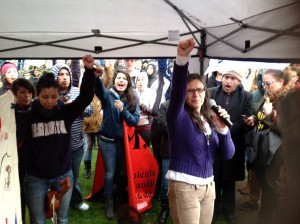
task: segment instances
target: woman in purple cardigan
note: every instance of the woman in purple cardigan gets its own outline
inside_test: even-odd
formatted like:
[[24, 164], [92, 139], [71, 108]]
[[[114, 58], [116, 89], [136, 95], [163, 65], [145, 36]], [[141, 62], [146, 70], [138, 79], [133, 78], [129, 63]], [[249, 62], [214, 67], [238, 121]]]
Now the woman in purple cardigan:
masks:
[[[171, 213], [175, 224], [200, 224], [210, 224], [212, 219], [215, 195], [215, 191], [213, 171], [213, 165], [215, 154], [219, 153], [223, 159], [231, 159], [235, 150], [228, 127], [221, 120], [211, 109], [208, 103], [209, 97], [201, 76], [194, 74], [188, 75], [188, 61], [190, 52], [194, 49], [195, 42], [192, 37], [191, 39], [180, 41], [177, 48], [177, 55], [174, 67], [174, 71], [170, 104], [167, 113], [167, 122], [170, 146], [170, 161], [169, 170], [166, 176], [169, 180], [169, 192], [168, 196]], [[219, 115], [224, 118], [229, 118], [228, 113], [223, 109], [219, 107]]]

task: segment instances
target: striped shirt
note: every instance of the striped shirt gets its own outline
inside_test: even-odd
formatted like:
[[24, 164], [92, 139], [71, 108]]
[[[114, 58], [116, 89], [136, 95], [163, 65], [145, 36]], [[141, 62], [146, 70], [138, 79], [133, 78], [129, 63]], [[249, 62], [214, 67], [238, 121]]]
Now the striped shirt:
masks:
[[[83, 118], [87, 116], [91, 116], [93, 111], [91, 105], [91, 103], [85, 110], [82, 115], [75, 119], [75, 120], [72, 125], [71, 130], [71, 146], [72, 150], [75, 150], [83, 145], [83, 131], [82, 126]], [[80, 89], [76, 87], [72, 86], [69, 92], [70, 98], [71, 101], [75, 100], [79, 94]]]

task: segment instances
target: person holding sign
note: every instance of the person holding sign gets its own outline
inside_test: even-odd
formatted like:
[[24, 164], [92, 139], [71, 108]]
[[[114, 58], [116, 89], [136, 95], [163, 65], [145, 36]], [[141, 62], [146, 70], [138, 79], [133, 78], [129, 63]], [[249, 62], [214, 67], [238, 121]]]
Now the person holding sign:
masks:
[[103, 119], [99, 133], [99, 143], [104, 165], [104, 195], [106, 207], [105, 215], [109, 219], [114, 219], [114, 207], [113, 198], [115, 174], [118, 173], [117, 184], [117, 192], [120, 192], [120, 197], [124, 197], [126, 178], [124, 140], [123, 119], [129, 127], [136, 127], [140, 119], [138, 97], [133, 87], [131, 78], [126, 70], [116, 70], [112, 78], [110, 90], [106, 89], [101, 79], [96, 79], [95, 92], [96, 96], [99, 98], [102, 104], [103, 114]]
[[[21, 111], [25, 111], [29, 110], [33, 99], [35, 95], [35, 91], [34, 86], [30, 81], [24, 78], [17, 78], [12, 84], [11, 90], [13, 93], [15, 97], [15, 102], [16, 104], [15, 109]], [[27, 162], [28, 154], [27, 144], [25, 143], [18, 148], [19, 174], [21, 203], [22, 219], [22, 223], [25, 223], [26, 211], [25, 196], [24, 189], [23, 185]]]
[[194, 49], [195, 42], [193, 38], [178, 42], [176, 62], [174, 64], [174, 73], [172, 83], [172, 91], [169, 105], [166, 117], [169, 137], [170, 151], [170, 160], [169, 169], [166, 176], [169, 180], [169, 191], [168, 195], [170, 210], [175, 224], [183, 224], [187, 223], [192, 224], [210, 224], [212, 220], [214, 206], [215, 192], [215, 188], [213, 172], [213, 164], [216, 153], [220, 154], [223, 159], [231, 159], [236, 151], [228, 128], [220, 118], [220, 116], [229, 120], [229, 114], [219, 106], [219, 116], [215, 114], [209, 106], [209, 97], [204, 83], [201, 76], [194, 74], [188, 74], [188, 61], [190, 52]]
[[11, 89], [12, 85], [13, 82], [19, 77], [18, 70], [17, 66], [13, 63], [9, 62], [4, 62], [1, 66], [0, 72], [1, 71], [0, 83], [1, 85], [1, 80], [3, 85], [2, 86], [0, 85], [0, 95], [4, 94], [6, 91]]

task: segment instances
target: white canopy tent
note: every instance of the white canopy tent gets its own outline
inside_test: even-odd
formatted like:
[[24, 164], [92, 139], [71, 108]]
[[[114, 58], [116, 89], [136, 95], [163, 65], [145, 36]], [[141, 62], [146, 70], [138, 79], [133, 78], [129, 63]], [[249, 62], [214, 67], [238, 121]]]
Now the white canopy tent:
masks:
[[168, 41], [168, 30], [178, 30], [181, 39], [193, 37], [198, 41], [193, 53], [194, 56], [200, 55], [204, 58], [215, 58], [240, 60], [294, 62], [300, 62], [300, 1], [292, 0], [186, 0], [113, 0], [106, 1], [94, 0], [81, 1], [77, 0], [55, 0], [51, 1], [27, 0], [2, 1], [0, 9], [0, 58], [4, 59], [71, 58], [80, 58], [85, 54], [90, 54], [96, 58], [144, 58], [175, 57], [177, 41]]

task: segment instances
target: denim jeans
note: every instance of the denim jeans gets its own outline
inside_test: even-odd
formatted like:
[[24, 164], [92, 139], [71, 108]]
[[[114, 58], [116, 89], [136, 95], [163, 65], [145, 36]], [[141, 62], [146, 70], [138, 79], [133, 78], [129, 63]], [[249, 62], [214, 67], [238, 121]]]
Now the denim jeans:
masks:
[[84, 151], [83, 160], [86, 161], [91, 161], [92, 159], [92, 150], [94, 145], [96, 141], [97, 133], [87, 133], [85, 134], [84, 135], [85, 142], [84, 147]]
[[177, 181], [169, 180], [169, 191], [168, 196], [170, 209], [174, 223], [175, 224], [186, 224], [184, 223], [193, 224], [211, 224], [213, 213], [214, 208], [215, 190], [215, 186], [214, 182], [204, 185], [195, 185]]
[[28, 207], [30, 218], [30, 224], [46, 224], [46, 195], [49, 189], [60, 191], [60, 181], [64, 179], [68, 175], [70, 179], [70, 185], [71, 185], [70, 189], [66, 192], [60, 200], [60, 207], [56, 210], [57, 218], [59, 224], [68, 224], [68, 211], [72, 192], [73, 184], [73, 174], [71, 169], [68, 172], [61, 176], [54, 178], [42, 178], [30, 175], [31, 174], [26, 173], [24, 180], [24, 189], [25, 193], [26, 203]]
[[74, 180], [74, 184], [72, 194], [70, 203], [70, 207], [75, 208], [77, 208], [81, 206], [83, 202], [83, 199], [81, 190], [80, 185], [78, 180], [79, 178], [80, 166], [82, 159], [84, 151], [83, 146], [80, 147], [72, 150], [72, 168]]
[[162, 176], [161, 193], [161, 200], [167, 200], [168, 198], [168, 194], [167, 196], [168, 190], [168, 179], [165, 177], [168, 171], [169, 167], [170, 160], [168, 159], [162, 159]]
[[[117, 171], [118, 176], [125, 177], [126, 177], [125, 165], [125, 161], [124, 146], [123, 142], [116, 143], [112, 143], [104, 142], [103, 140], [99, 139], [99, 143], [100, 149], [102, 155], [104, 166], [104, 198], [108, 199], [112, 199], [113, 198], [114, 186], [114, 182], [116, 171]], [[121, 188], [124, 183], [123, 184], [121, 178], [115, 178], [120, 182], [119, 187]]]

